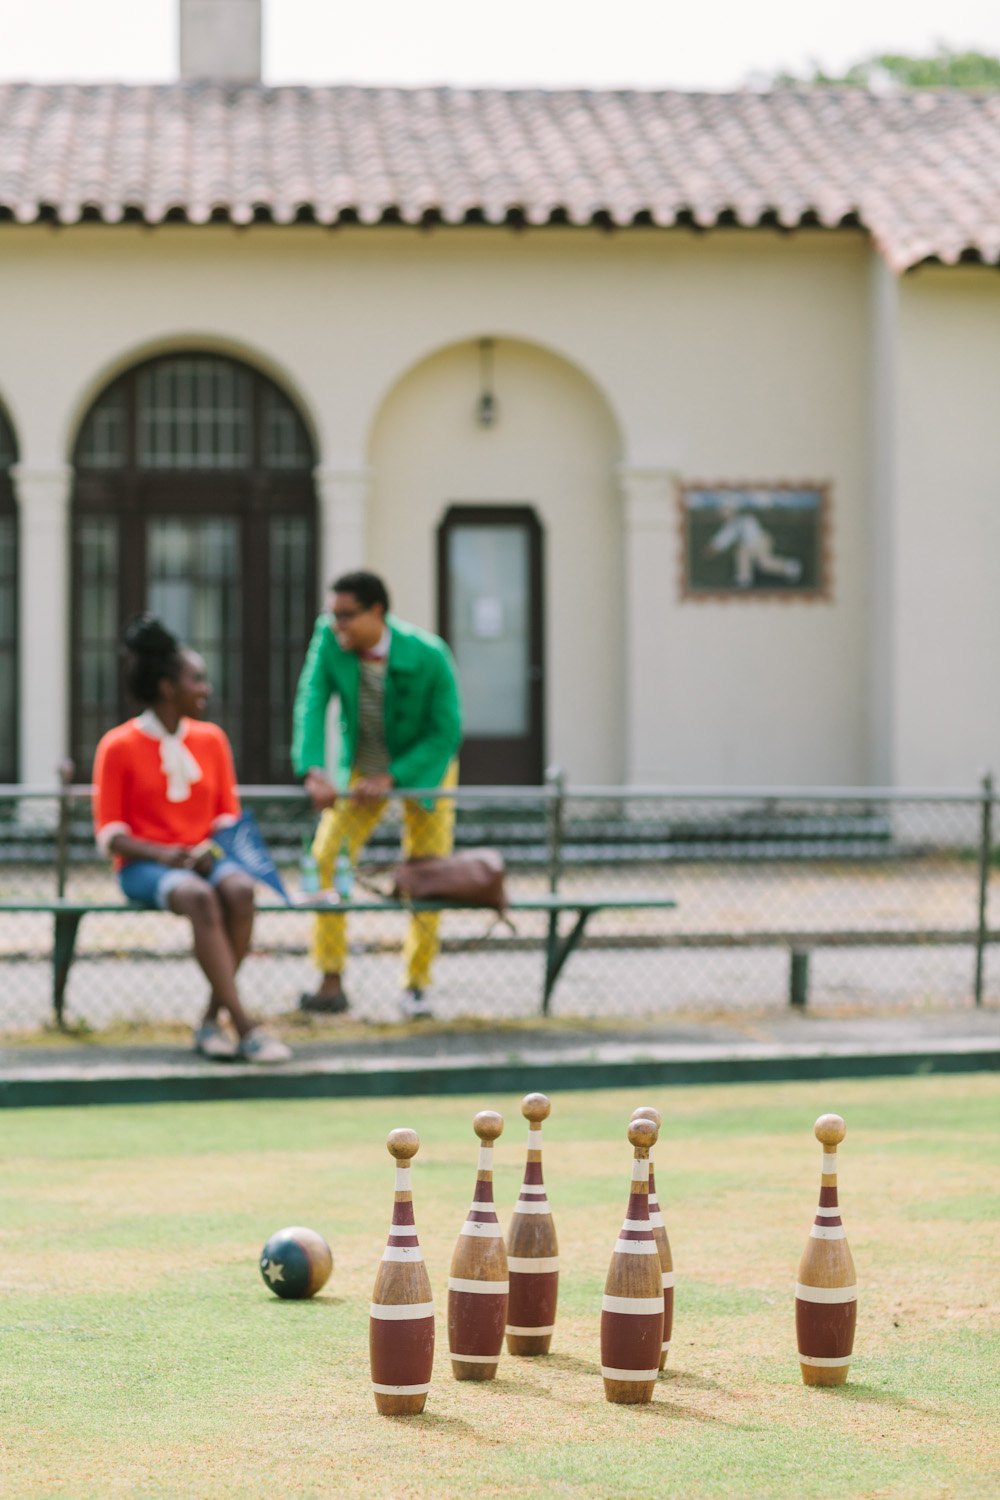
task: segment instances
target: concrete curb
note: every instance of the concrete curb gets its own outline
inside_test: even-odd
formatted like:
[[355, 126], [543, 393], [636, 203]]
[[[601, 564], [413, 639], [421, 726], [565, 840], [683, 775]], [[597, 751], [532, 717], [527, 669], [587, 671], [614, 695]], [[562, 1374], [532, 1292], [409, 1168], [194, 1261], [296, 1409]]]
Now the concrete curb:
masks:
[[914, 1048], [868, 1046], [785, 1047], [751, 1044], [734, 1047], [651, 1047], [631, 1056], [573, 1061], [556, 1053], [493, 1062], [462, 1055], [446, 1062], [415, 1059], [386, 1067], [376, 1060], [323, 1058], [270, 1069], [202, 1064], [185, 1056], [175, 1064], [8, 1068], [0, 1070], [0, 1108], [11, 1108], [254, 1099], [340, 1098], [468, 1094], [704, 1084], [1000, 1071], [1000, 1048], [993, 1039], [965, 1038]]

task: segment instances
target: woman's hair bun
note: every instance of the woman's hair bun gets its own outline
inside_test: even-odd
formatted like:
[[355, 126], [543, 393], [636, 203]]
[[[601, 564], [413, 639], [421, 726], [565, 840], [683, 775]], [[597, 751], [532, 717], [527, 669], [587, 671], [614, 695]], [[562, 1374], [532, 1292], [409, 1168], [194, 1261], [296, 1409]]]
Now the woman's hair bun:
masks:
[[162, 623], [158, 618], [148, 612], [134, 618], [126, 628], [124, 639], [125, 646], [128, 651], [137, 655], [152, 655], [170, 657], [180, 650], [180, 642]]
[[147, 613], [133, 619], [126, 628], [124, 638], [126, 661], [126, 685], [129, 692], [137, 701], [145, 705], [152, 705], [157, 701], [161, 681], [166, 678], [176, 682], [181, 662], [181, 646], [177, 638], [152, 614]]

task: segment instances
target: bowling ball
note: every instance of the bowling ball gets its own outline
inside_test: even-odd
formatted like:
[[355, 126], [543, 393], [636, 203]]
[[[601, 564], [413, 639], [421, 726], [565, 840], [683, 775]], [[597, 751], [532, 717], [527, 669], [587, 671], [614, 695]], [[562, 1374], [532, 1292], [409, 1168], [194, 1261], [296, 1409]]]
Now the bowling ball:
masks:
[[333, 1268], [333, 1257], [329, 1246], [323, 1237], [311, 1229], [300, 1226], [291, 1226], [278, 1231], [268, 1239], [261, 1252], [260, 1263], [261, 1274], [269, 1289], [282, 1299], [303, 1299], [311, 1297], [327, 1283]]

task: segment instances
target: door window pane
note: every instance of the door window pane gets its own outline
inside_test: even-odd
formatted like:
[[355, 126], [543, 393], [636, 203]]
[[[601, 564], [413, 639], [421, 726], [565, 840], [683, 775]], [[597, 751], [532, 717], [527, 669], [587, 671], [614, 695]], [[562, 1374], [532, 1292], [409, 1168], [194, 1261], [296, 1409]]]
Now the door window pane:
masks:
[[527, 528], [519, 525], [458, 525], [448, 530], [449, 638], [457, 661], [465, 711], [465, 730], [469, 736], [516, 737], [529, 733], [529, 581], [529, 538]]
[[140, 371], [137, 384], [138, 466], [148, 469], [229, 470], [249, 468], [251, 461], [251, 381], [247, 371], [228, 361], [205, 356], [161, 360]]
[[117, 721], [118, 713], [118, 525], [113, 518], [93, 518], [79, 521], [77, 536], [76, 640], [79, 717], [79, 743], [76, 751], [84, 765], [89, 765], [101, 735]]
[[114, 469], [123, 467], [126, 460], [126, 404], [124, 387], [118, 386], [105, 393], [93, 409], [84, 426], [77, 453], [77, 463], [83, 468]]
[[309, 527], [305, 518], [275, 518], [270, 522], [269, 553], [270, 579], [270, 753], [274, 775], [291, 776], [290, 751], [292, 709], [297, 682], [313, 623], [314, 588], [312, 579], [313, 565], [309, 544]]
[[150, 520], [147, 532], [147, 607], [184, 643], [199, 652], [205, 660], [213, 690], [209, 711], [211, 718], [220, 724], [238, 747], [242, 723], [241, 578], [239, 545], [240, 523], [231, 518], [195, 520], [177, 519]]
[[292, 471], [308, 471], [312, 465], [311, 447], [303, 422], [291, 404], [281, 392], [272, 386], [264, 386], [262, 393], [263, 435], [263, 465], [268, 469]]

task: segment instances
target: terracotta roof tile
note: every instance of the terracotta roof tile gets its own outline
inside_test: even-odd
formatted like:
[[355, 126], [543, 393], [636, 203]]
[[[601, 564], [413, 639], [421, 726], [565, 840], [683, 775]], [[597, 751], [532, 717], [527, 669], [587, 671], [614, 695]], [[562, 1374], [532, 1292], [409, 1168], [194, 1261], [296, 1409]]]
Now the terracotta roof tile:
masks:
[[0, 212], [19, 221], [140, 218], [153, 224], [165, 218], [296, 221], [505, 222], [699, 224], [776, 222], [791, 228], [807, 219], [832, 228], [846, 219], [863, 224], [896, 270], [934, 256], [950, 263], [969, 253], [993, 262], [1000, 257], [1000, 96], [931, 91], [880, 97], [857, 91], [816, 90], [709, 94], [670, 92], [265, 87], [186, 83], [167, 86], [0, 85]]

